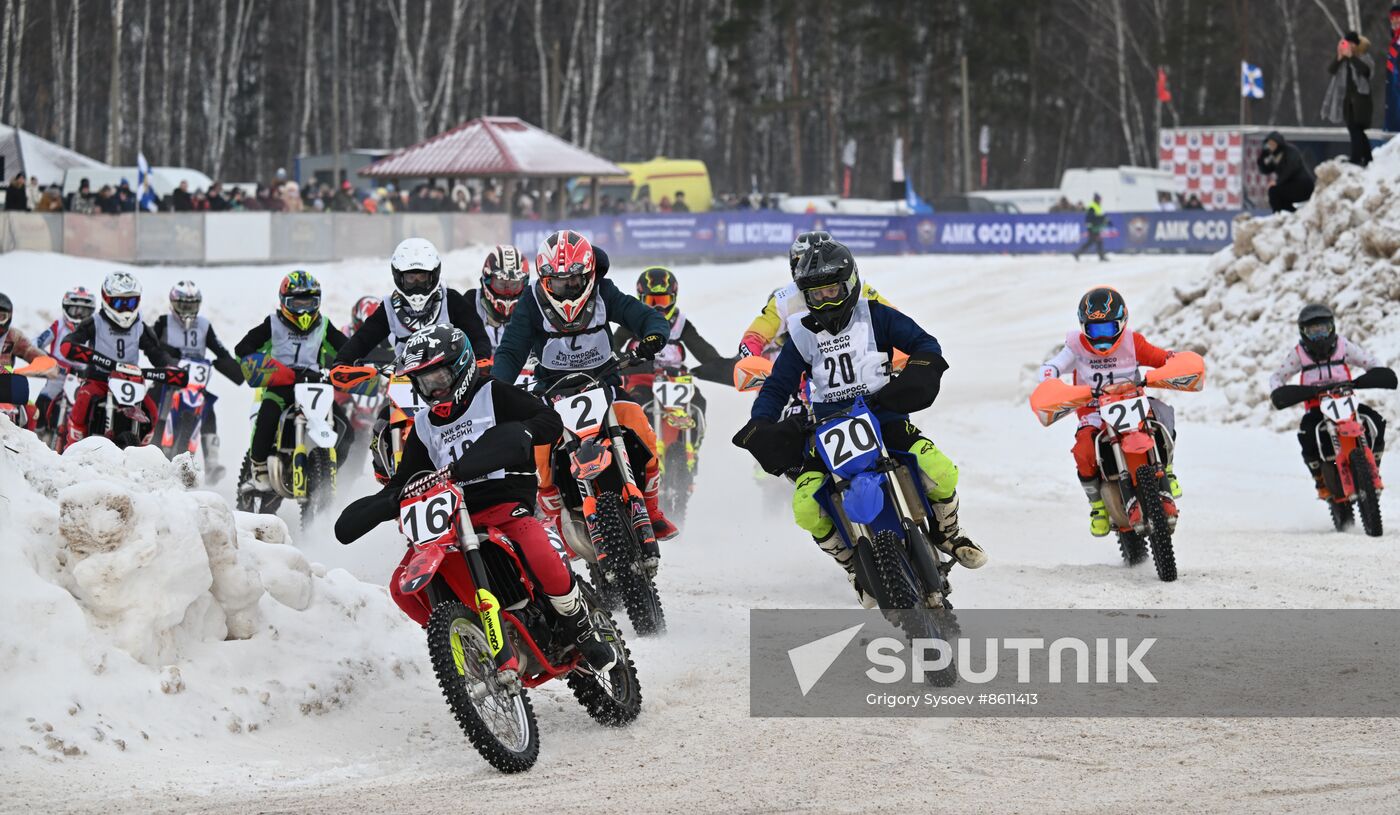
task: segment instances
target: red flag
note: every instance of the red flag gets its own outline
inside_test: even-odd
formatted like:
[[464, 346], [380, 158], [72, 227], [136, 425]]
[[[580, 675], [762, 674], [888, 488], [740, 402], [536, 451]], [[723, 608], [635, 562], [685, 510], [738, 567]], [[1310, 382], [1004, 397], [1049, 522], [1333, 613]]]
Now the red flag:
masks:
[[1158, 101], [1162, 103], [1171, 103], [1172, 97], [1167, 85], [1167, 77], [1164, 69], [1159, 67], [1157, 73], [1157, 87], [1156, 92]]

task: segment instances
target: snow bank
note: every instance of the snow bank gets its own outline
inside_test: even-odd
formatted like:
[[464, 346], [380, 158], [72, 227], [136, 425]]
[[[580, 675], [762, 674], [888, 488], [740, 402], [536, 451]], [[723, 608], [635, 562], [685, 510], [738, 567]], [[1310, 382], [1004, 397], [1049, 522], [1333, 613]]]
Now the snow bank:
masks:
[[104, 438], [87, 439], [57, 456], [31, 435], [0, 417], [0, 524], [6, 542], [0, 548], [0, 719], [0, 750], [14, 748], [48, 757], [75, 756], [102, 749], [130, 750], [185, 739], [246, 732], [348, 704], [365, 687], [392, 685], [422, 671], [422, 636], [378, 587], [309, 563], [291, 543], [285, 524], [277, 518], [236, 513], [215, 493], [191, 490], [197, 478], [186, 456], [168, 463], [155, 447], [119, 450]]
[[[1175, 287], [1175, 300], [1158, 311], [1148, 334], [1173, 347], [1193, 349], [1205, 355], [1209, 366], [1207, 390], [1196, 398], [1176, 402], [1188, 414], [1213, 420], [1268, 425], [1279, 429], [1296, 425], [1297, 411], [1273, 411], [1268, 400], [1268, 378], [1297, 340], [1296, 316], [1305, 303], [1329, 303], [1337, 314], [1338, 330], [1393, 365], [1400, 357], [1400, 146], [1393, 142], [1376, 152], [1375, 160], [1366, 170], [1336, 159], [1318, 166], [1315, 195], [1299, 211], [1260, 218], [1240, 217], [1232, 246], [1212, 256], [1203, 279]], [[1365, 397], [1392, 417], [1398, 413], [1395, 393], [1370, 391]]]

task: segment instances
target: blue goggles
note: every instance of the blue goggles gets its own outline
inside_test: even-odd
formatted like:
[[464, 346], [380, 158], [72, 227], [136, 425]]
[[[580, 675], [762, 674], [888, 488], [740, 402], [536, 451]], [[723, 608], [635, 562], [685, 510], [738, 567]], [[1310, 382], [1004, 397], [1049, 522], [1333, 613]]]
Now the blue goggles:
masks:
[[106, 298], [106, 303], [114, 310], [119, 312], [134, 311], [139, 307], [140, 300], [140, 296], [128, 296], [124, 297], [110, 297]]
[[1329, 322], [1321, 322], [1305, 325], [1302, 329], [1302, 336], [1306, 339], [1314, 341], [1324, 339], [1332, 335], [1333, 331], [1333, 325]]
[[1113, 338], [1121, 334], [1121, 324], [1117, 321], [1108, 322], [1090, 323], [1085, 326], [1084, 330], [1086, 335], [1091, 339], [1106, 339]]

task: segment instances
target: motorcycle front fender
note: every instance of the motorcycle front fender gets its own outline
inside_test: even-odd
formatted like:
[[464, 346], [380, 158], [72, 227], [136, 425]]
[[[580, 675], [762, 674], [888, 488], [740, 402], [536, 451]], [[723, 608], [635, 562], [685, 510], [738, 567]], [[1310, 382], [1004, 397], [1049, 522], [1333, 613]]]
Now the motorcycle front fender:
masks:
[[446, 550], [443, 546], [433, 544], [417, 550], [405, 567], [399, 583], [399, 589], [402, 594], [409, 595], [419, 592], [432, 580], [445, 558]]
[[332, 423], [321, 417], [310, 412], [302, 413], [305, 423], [305, 438], [307, 443], [323, 449], [329, 449], [334, 447], [338, 440], [338, 434], [334, 428]]

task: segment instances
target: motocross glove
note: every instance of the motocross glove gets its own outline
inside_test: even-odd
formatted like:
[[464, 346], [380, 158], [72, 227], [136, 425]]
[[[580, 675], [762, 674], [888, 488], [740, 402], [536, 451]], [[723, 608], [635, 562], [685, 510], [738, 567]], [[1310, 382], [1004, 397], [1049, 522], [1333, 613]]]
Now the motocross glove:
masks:
[[666, 346], [667, 339], [664, 335], [656, 333], [651, 333], [640, 339], [637, 350], [638, 358], [645, 359], [652, 359]]
[[749, 451], [764, 471], [777, 476], [802, 464], [806, 433], [799, 421], [791, 418], [775, 423], [767, 418], [754, 418], [739, 431], [732, 440], [735, 445]]
[[909, 414], [929, 407], [935, 400], [941, 389], [941, 378], [948, 365], [940, 354], [929, 352], [921, 352], [910, 356], [903, 371], [880, 390], [866, 401], [873, 408], [877, 406], [896, 413]]
[[1393, 369], [1386, 367], [1377, 367], [1368, 370], [1352, 382], [1353, 387], [1357, 389], [1397, 389], [1397, 376]]

